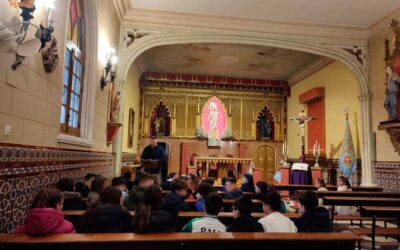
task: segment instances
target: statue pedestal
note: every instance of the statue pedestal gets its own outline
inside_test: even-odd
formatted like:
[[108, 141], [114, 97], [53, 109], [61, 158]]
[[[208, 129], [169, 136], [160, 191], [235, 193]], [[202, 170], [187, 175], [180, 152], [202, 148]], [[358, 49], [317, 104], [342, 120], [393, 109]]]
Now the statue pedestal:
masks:
[[381, 122], [378, 128], [380, 130], [386, 130], [391, 140], [391, 142], [394, 147], [396, 152], [400, 155], [400, 121], [384, 121], [386, 122]]
[[323, 169], [320, 167], [311, 167], [312, 177], [312, 183], [314, 183], [317, 179], [322, 178], [323, 178]]
[[[281, 185], [289, 185], [290, 183], [290, 167], [288, 166], [282, 166], [280, 167], [281, 175]], [[289, 195], [289, 191], [281, 191], [280, 194], [283, 195]]]

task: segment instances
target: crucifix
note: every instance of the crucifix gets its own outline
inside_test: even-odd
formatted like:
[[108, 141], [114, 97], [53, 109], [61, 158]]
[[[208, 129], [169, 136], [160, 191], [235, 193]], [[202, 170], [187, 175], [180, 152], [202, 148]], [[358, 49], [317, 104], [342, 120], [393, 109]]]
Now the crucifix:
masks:
[[300, 162], [304, 163], [305, 161], [305, 143], [306, 125], [307, 123], [314, 119], [316, 119], [316, 117], [312, 116], [307, 116], [304, 111], [303, 109], [299, 114], [298, 117], [288, 118], [291, 120], [297, 123], [298, 123], [299, 127], [298, 136], [300, 136], [301, 142], [301, 148], [302, 153], [300, 157]]

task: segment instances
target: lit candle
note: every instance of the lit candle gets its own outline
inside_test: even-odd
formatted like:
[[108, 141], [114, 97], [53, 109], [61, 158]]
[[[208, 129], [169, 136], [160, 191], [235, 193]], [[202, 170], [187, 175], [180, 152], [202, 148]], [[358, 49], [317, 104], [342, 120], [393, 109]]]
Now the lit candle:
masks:
[[320, 142], [318, 145], [318, 155], [320, 155]]

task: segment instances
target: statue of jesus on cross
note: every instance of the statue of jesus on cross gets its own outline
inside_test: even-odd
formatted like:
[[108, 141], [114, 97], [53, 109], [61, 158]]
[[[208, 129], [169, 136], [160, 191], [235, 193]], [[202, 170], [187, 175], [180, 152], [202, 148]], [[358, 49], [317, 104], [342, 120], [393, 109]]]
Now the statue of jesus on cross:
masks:
[[299, 129], [298, 136], [300, 136], [301, 142], [302, 151], [302, 155], [300, 156], [300, 160], [303, 164], [305, 161], [305, 143], [306, 125], [307, 123], [314, 119], [316, 119], [316, 117], [312, 116], [307, 116], [303, 109], [299, 114], [298, 117], [289, 118], [289, 120], [291, 120], [299, 124]]

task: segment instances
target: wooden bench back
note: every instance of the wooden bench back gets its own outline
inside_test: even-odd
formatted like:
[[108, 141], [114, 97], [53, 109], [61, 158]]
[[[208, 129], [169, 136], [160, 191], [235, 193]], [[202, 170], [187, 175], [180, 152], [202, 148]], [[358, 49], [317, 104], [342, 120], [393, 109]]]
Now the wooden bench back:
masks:
[[38, 249], [42, 250], [53, 249], [62, 250], [66, 249], [70, 250], [77, 249], [93, 250], [108, 249], [149, 249], [156, 250], [160, 249], [167, 250], [185, 249], [196, 250], [205, 249], [209, 250], [234, 249], [243, 249], [251, 247], [257, 249], [265, 249], [266, 245], [270, 249], [354, 249], [355, 243], [362, 238], [353, 233], [245, 233], [211, 233], [207, 234], [195, 233], [170, 233], [148, 234], [116, 233], [114, 234], [63, 234], [38, 237], [33, 237], [25, 235], [8, 235], [4, 234], [0, 235], [0, 249]]

